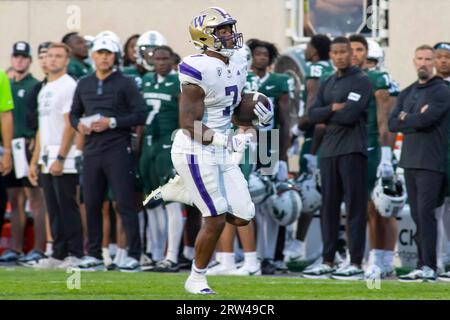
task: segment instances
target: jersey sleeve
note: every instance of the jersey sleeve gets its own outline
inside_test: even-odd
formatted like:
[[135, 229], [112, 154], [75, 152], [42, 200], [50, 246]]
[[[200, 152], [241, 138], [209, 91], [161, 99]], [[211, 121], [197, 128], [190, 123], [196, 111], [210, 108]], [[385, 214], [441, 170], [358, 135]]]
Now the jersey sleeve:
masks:
[[13, 109], [14, 107], [12, 95], [11, 91], [10, 82], [5, 72], [1, 71], [0, 72], [0, 112], [5, 112]]
[[309, 64], [307, 68], [306, 79], [306, 80], [311, 79], [319, 79], [323, 76], [324, 72], [324, 68], [322, 65], [318, 64]]
[[389, 90], [388, 88], [390, 96], [397, 97], [400, 93], [400, 87], [398, 83], [390, 77]]
[[205, 96], [209, 94], [210, 88], [207, 83], [207, 76], [205, 68], [206, 63], [204, 58], [200, 55], [196, 56], [190, 56], [183, 59], [179, 66], [179, 77], [180, 85], [188, 84], [192, 84], [197, 85], [203, 89], [205, 93]]
[[280, 94], [289, 93], [293, 90], [293, 79], [292, 79], [286, 74], [280, 74], [278, 77], [278, 81], [277, 81], [279, 85]]
[[389, 74], [388, 74], [385, 72], [379, 72], [381, 73], [377, 74], [376, 78], [374, 91], [386, 89], [384, 90], [388, 90], [390, 87], [390, 79]]

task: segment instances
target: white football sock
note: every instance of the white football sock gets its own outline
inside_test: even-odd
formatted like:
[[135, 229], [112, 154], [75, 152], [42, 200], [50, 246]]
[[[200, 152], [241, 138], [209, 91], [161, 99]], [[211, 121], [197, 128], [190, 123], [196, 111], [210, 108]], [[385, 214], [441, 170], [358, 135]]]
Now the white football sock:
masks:
[[113, 262], [112, 261], [109, 250], [107, 247], [103, 247], [102, 250], [102, 255], [103, 261], [105, 265], [109, 265]]
[[[267, 231], [266, 236], [267, 240], [266, 241], [266, 246], [264, 254], [264, 258], [274, 259], [278, 236], [279, 229], [280, 227], [278, 223], [273, 219], [268, 210], [266, 213], [267, 218], [266, 221], [267, 225], [266, 230]], [[266, 209], [270, 210], [273, 210], [273, 206], [271, 206]]]
[[227, 267], [231, 268], [235, 268], [235, 258], [234, 253], [224, 252], [222, 252], [221, 255], [221, 263]]
[[138, 212], [139, 230], [140, 237], [141, 241], [141, 243], [144, 243], [145, 224], [144, 210], [143, 212], [143, 210], [139, 212]]
[[255, 250], [254, 252], [244, 252], [244, 265], [247, 266], [254, 266], [259, 265], [259, 262], [257, 258], [257, 254]]
[[195, 256], [195, 248], [193, 247], [188, 246], [184, 246], [183, 251], [183, 253], [184, 257], [190, 260], [193, 260]]
[[178, 256], [180, 245], [181, 240], [183, 233], [184, 221], [183, 217], [181, 204], [175, 202], [166, 205], [167, 216], [168, 224], [168, 247], [167, 251], [166, 258], [176, 263], [178, 262]]
[[390, 250], [384, 250], [384, 254], [383, 259], [384, 265], [391, 267], [393, 267], [394, 257], [394, 251]]
[[200, 269], [195, 266], [195, 259], [192, 263], [191, 271], [190, 276], [191, 277], [195, 280], [200, 280], [198, 281], [206, 280], [206, 274], [207, 268], [201, 269]]
[[115, 256], [117, 252], [118, 246], [117, 248], [117, 244], [113, 243], [110, 243], [108, 247], [109, 249], [110, 254], [111, 256]]
[[151, 247], [152, 259], [155, 261], [161, 261], [164, 257], [164, 253], [166, 242], [166, 224], [167, 218], [166, 213], [163, 207], [159, 206], [160, 207], [150, 209], [149, 208], [147, 212], [150, 229], [151, 245], [153, 246]]

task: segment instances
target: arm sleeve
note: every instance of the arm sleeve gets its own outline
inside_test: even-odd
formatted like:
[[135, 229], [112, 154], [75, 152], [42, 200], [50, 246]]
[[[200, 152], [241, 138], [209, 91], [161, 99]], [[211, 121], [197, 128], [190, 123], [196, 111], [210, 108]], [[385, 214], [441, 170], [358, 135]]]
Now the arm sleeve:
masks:
[[14, 109], [13, 99], [12, 96], [10, 84], [9, 80], [5, 72], [1, 71], [0, 74], [0, 112], [10, 111], [10, 110]]
[[128, 78], [124, 78], [125, 90], [126, 101], [128, 105], [129, 110], [129, 114], [125, 116], [117, 116], [116, 119], [118, 128], [128, 128], [140, 125], [144, 125], [146, 120], [146, 116], [145, 103], [134, 80]]
[[333, 112], [331, 108], [331, 105], [325, 105], [325, 102], [323, 100], [323, 96], [325, 88], [327, 81], [323, 83], [320, 86], [318, 93], [314, 102], [310, 109], [308, 114], [310, 122], [314, 124], [323, 123], [327, 123], [331, 116], [332, 116]]
[[364, 80], [364, 78], [360, 79], [354, 79], [358, 81], [357, 82], [348, 95], [345, 104], [344, 108], [333, 113], [328, 122], [344, 126], [352, 126], [359, 122], [360, 117], [363, 113], [367, 111], [368, 105], [369, 100], [371, 96], [371, 85], [368, 79]]

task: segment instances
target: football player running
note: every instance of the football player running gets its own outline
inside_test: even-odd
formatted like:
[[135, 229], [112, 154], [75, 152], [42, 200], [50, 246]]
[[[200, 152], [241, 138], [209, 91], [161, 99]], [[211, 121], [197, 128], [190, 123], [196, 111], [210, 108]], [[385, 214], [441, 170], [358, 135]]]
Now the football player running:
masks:
[[[186, 292], [197, 294], [214, 294], [207, 282], [205, 274], [214, 249], [226, 222], [239, 226], [247, 225], [254, 216], [255, 211], [244, 176], [232, 159], [232, 152], [243, 153], [250, 140], [250, 133], [239, 133], [233, 136], [229, 131], [233, 110], [240, 102], [246, 79], [247, 72], [245, 59], [239, 55], [234, 55], [235, 51], [242, 47], [242, 34], [236, 31], [236, 21], [221, 8], [213, 7], [203, 11], [191, 21], [189, 29], [193, 43], [203, 53], [185, 57], [179, 66], [181, 89], [179, 109], [181, 130], [176, 133], [171, 152], [174, 166], [179, 175], [170, 183], [183, 185], [182, 190], [186, 191], [186, 203], [193, 202], [199, 209], [204, 217], [204, 221], [195, 243], [195, 259], [192, 264], [191, 272], [185, 284]], [[150, 194], [146, 201], [151, 203], [165, 198], [164, 185]], [[261, 104], [259, 119], [262, 124], [271, 122], [273, 113]]]

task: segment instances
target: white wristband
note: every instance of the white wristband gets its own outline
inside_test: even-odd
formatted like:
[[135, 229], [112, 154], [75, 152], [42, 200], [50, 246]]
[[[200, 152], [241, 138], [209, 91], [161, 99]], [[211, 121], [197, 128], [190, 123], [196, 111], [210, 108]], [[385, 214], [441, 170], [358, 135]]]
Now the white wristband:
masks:
[[213, 146], [227, 148], [228, 144], [228, 136], [217, 132], [215, 134], [214, 132], [213, 138], [211, 143]]
[[385, 146], [384, 145], [381, 149], [382, 154], [381, 155], [381, 161], [386, 162], [391, 162], [392, 160], [392, 151], [391, 147]]

